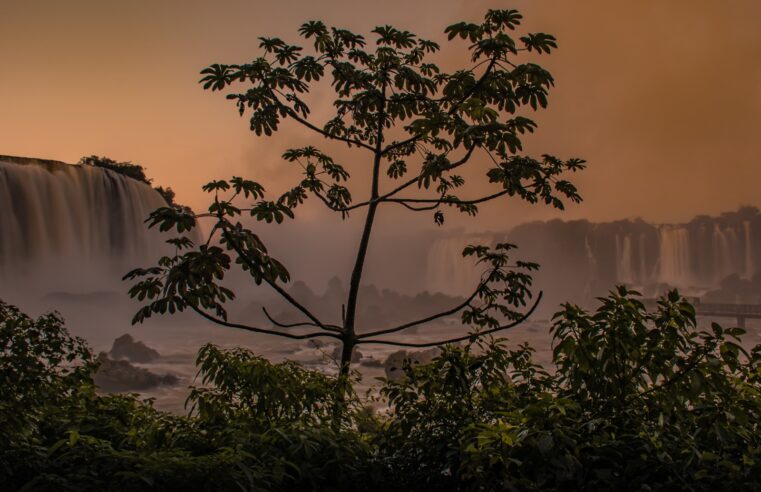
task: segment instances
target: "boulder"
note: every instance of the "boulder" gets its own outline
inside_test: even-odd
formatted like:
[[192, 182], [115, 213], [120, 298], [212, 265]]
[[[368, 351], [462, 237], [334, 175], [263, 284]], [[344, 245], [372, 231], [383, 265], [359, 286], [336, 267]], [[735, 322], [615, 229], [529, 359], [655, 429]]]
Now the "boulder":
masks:
[[383, 362], [370, 356], [366, 357], [365, 357], [360, 360], [360, 365], [365, 367], [378, 368], [384, 367], [384, 366]]
[[180, 381], [176, 376], [169, 374], [163, 375], [159, 375], [145, 369], [134, 366], [129, 361], [123, 360], [116, 360], [109, 358], [107, 353], [101, 352], [98, 356], [99, 367], [93, 378], [96, 385], [102, 390], [108, 392], [140, 391], [147, 390], [162, 385], [172, 385], [176, 384]]
[[397, 380], [404, 375], [403, 369], [406, 360], [412, 365], [425, 364], [431, 362], [440, 352], [439, 348], [435, 347], [427, 350], [417, 351], [411, 351], [401, 350], [391, 353], [387, 358], [383, 365], [385, 373], [387, 379], [392, 380]]
[[135, 341], [130, 334], [125, 334], [115, 339], [109, 355], [114, 359], [127, 359], [133, 362], [144, 363], [152, 362], [160, 357], [160, 354], [155, 350], [147, 346], [142, 341]]

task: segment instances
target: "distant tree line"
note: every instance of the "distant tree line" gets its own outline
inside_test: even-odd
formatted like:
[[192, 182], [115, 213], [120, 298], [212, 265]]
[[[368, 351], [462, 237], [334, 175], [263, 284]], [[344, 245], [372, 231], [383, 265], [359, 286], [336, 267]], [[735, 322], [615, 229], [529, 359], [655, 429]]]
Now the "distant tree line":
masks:
[[129, 161], [119, 162], [104, 156], [91, 155], [83, 157], [78, 161], [78, 165], [91, 166], [107, 169], [120, 174], [144, 183], [150, 186], [162, 196], [169, 206], [175, 206], [179, 205], [175, 201], [175, 193], [171, 187], [155, 186], [152, 185], [153, 180], [147, 177], [144, 167], [138, 164], [135, 164]]

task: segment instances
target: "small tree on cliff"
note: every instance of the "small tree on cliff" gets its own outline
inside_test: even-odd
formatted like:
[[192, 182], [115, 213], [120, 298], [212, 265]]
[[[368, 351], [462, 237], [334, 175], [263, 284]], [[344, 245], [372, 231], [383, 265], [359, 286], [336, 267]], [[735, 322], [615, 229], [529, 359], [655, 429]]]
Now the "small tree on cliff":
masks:
[[[394, 341], [392, 335], [457, 313], [482, 336], [519, 324], [535, 308], [540, 295], [525, 313], [534, 264], [509, 260], [510, 244], [467, 246], [462, 255], [476, 257], [485, 272], [461, 305], [384, 330], [356, 324], [358, 294], [377, 211], [380, 206], [401, 206], [412, 212], [429, 212], [440, 226], [447, 207], [475, 217], [480, 203], [515, 196], [532, 203], [541, 201], [562, 209], [562, 199], [581, 200], [574, 186], [561, 175], [583, 168], [584, 160], [562, 160], [546, 154], [537, 159], [521, 154], [523, 134], [532, 133], [537, 125], [523, 113], [545, 107], [553, 76], [531, 60], [556, 48], [555, 37], [541, 33], [514, 34], [523, 17], [515, 10], [489, 10], [481, 23], [460, 22], [445, 29], [448, 39], [468, 42], [471, 56], [467, 67], [448, 73], [426, 60], [440, 49], [438, 44], [390, 26], [375, 27], [371, 39], [315, 20], [301, 25], [299, 35], [311, 45], [308, 50], [276, 38], [260, 38], [263, 55], [244, 65], [211, 65], [201, 72], [204, 89], [215, 91], [241, 87], [226, 97], [235, 103], [241, 115], [250, 113], [250, 128], [259, 136], [271, 136], [285, 123], [303, 126], [333, 145], [344, 145], [356, 151], [351, 167], [344, 167], [324, 151], [312, 146], [285, 150], [283, 160], [301, 167], [303, 176], [288, 192], [269, 200], [261, 183], [239, 177], [211, 182], [202, 188], [213, 196], [208, 212], [197, 214], [171, 207], [158, 209], [149, 217], [150, 226], [182, 233], [195, 227], [198, 218], [211, 221], [209, 238], [197, 246], [184, 236], [170, 240], [180, 253], [161, 259], [156, 267], [131, 271], [125, 278], [140, 280], [130, 289], [130, 295], [146, 302], [132, 322], [140, 322], [154, 314], [191, 309], [214, 324], [293, 339], [334, 338], [342, 344], [340, 373], [344, 380], [348, 372], [353, 348], [361, 344], [383, 344], [410, 347], [433, 346], [467, 339], [473, 335], [420, 343]], [[364, 224], [339, 325], [324, 322], [283, 287], [292, 278], [284, 265], [272, 257], [254, 230], [239, 219], [245, 213], [257, 221], [280, 223], [294, 217], [294, 210], [311, 196], [342, 217], [364, 212]], [[223, 283], [227, 271], [234, 267], [244, 269], [256, 284], [266, 284], [303, 316], [303, 322], [288, 325], [268, 316], [272, 327], [254, 326], [228, 318], [223, 304], [235, 296]], [[329, 81], [335, 94], [333, 118], [315, 122], [306, 99], [313, 85]], [[486, 174], [494, 192], [472, 197], [460, 172], [477, 158], [490, 164]], [[356, 201], [349, 185], [352, 170], [362, 165], [370, 169], [369, 194]]]

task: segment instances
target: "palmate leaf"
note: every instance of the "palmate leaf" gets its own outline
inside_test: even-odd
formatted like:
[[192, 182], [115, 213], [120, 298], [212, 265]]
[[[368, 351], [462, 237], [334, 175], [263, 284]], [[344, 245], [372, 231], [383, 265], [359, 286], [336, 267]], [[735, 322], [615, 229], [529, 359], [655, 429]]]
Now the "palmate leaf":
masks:
[[286, 216], [290, 218], [294, 218], [294, 214], [290, 208], [282, 203], [267, 201], [259, 201], [250, 211], [250, 215], [260, 221], [264, 221], [271, 224], [273, 221], [279, 224], [282, 223]]
[[229, 83], [230, 68], [226, 65], [214, 64], [202, 70], [201, 74], [205, 76], [201, 78], [199, 82], [203, 84], [203, 89], [210, 89], [213, 91], [223, 90]]
[[400, 159], [396, 159], [388, 166], [387, 174], [390, 178], [397, 179], [401, 177], [406, 173], [407, 169], [406, 162]]
[[557, 48], [557, 41], [555, 37], [551, 35], [543, 33], [532, 33], [520, 38], [521, 40], [528, 51], [535, 51], [540, 54], [544, 53], [548, 54], [551, 53], [551, 49]]

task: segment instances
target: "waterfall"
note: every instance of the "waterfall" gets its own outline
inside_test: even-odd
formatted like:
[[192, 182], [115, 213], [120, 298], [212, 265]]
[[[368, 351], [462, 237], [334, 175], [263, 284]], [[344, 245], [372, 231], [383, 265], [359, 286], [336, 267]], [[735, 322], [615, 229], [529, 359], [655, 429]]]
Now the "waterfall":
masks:
[[640, 234], [638, 242], [639, 276], [638, 281], [641, 283], [645, 283], [649, 282], [652, 277], [651, 272], [648, 272], [647, 264], [646, 251], [646, 238], [644, 234]]
[[739, 254], [739, 243], [736, 231], [731, 227], [723, 227], [718, 223], [714, 225], [713, 234], [714, 256], [714, 283], [720, 282], [724, 278], [729, 275], [735, 273], [746, 273], [737, 268], [736, 261], [742, 258]]
[[664, 225], [658, 228], [659, 236], [659, 268], [658, 281], [664, 283], [674, 286], [681, 287], [691, 286], [692, 280], [690, 265], [690, 241], [689, 232], [684, 226]]
[[496, 238], [492, 235], [458, 235], [437, 239], [431, 246], [426, 259], [426, 286], [429, 291], [440, 292], [450, 295], [468, 295], [473, 291], [480, 281], [481, 275], [486, 268], [482, 265], [477, 265], [473, 257], [462, 257], [462, 250], [469, 245], [484, 245], [493, 246]]
[[747, 279], [751, 279], [755, 273], [755, 266], [753, 262], [753, 254], [751, 238], [751, 223], [746, 219], [743, 223], [744, 251], [744, 277]]
[[463, 295], [467, 285], [477, 282], [478, 269], [473, 269], [472, 263], [463, 262], [460, 253], [465, 244], [477, 242], [493, 244], [506, 236], [520, 248], [518, 257], [539, 263], [542, 268], [534, 274], [535, 288], [555, 296], [552, 301], [563, 302], [569, 299], [592, 298], [605, 292], [617, 283], [627, 284], [649, 296], [663, 291], [663, 284], [678, 288], [683, 294], [700, 296], [717, 289], [729, 275], [749, 280], [761, 270], [761, 244], [755, 239], [761, 237], [761, 211], [749, 206], [734, 212], [727, 212], [717, 216], [698, 215], [684, 224], [654, 224], [639, 220], [623, 220], [605, 223], [593, 223], [582, 220], [564, 222], [559, 220], [521, 224], [509, 231], [477, 235], [455, 234], [432, 241], [427, 253], [427, 285], [430, 289]]
[[7, 288], [9, 279], [15, 282], [40, 274], [35, 280], [54, 288], [58, 280], [70, 282], [101, 275], [119, 276], [129, 269], [151, 263], [168, 250], [164, 236], [154, 230], [149, 231], [144, 221], [151, 211], [166, 204], [162, 197], [148, 185], [108, 170], [89, 166], [76, 166], [53, 161], [5, 157], [0, 157], [0, 278]]
[[616, 234], [615, 240], [616, 246], [616, 277], [618, 282], [630, 285], [635, 282], [632, 266], [632, 247], [631, 238], [629, 235], [625, 235], [622, 240], [620, 235]]

